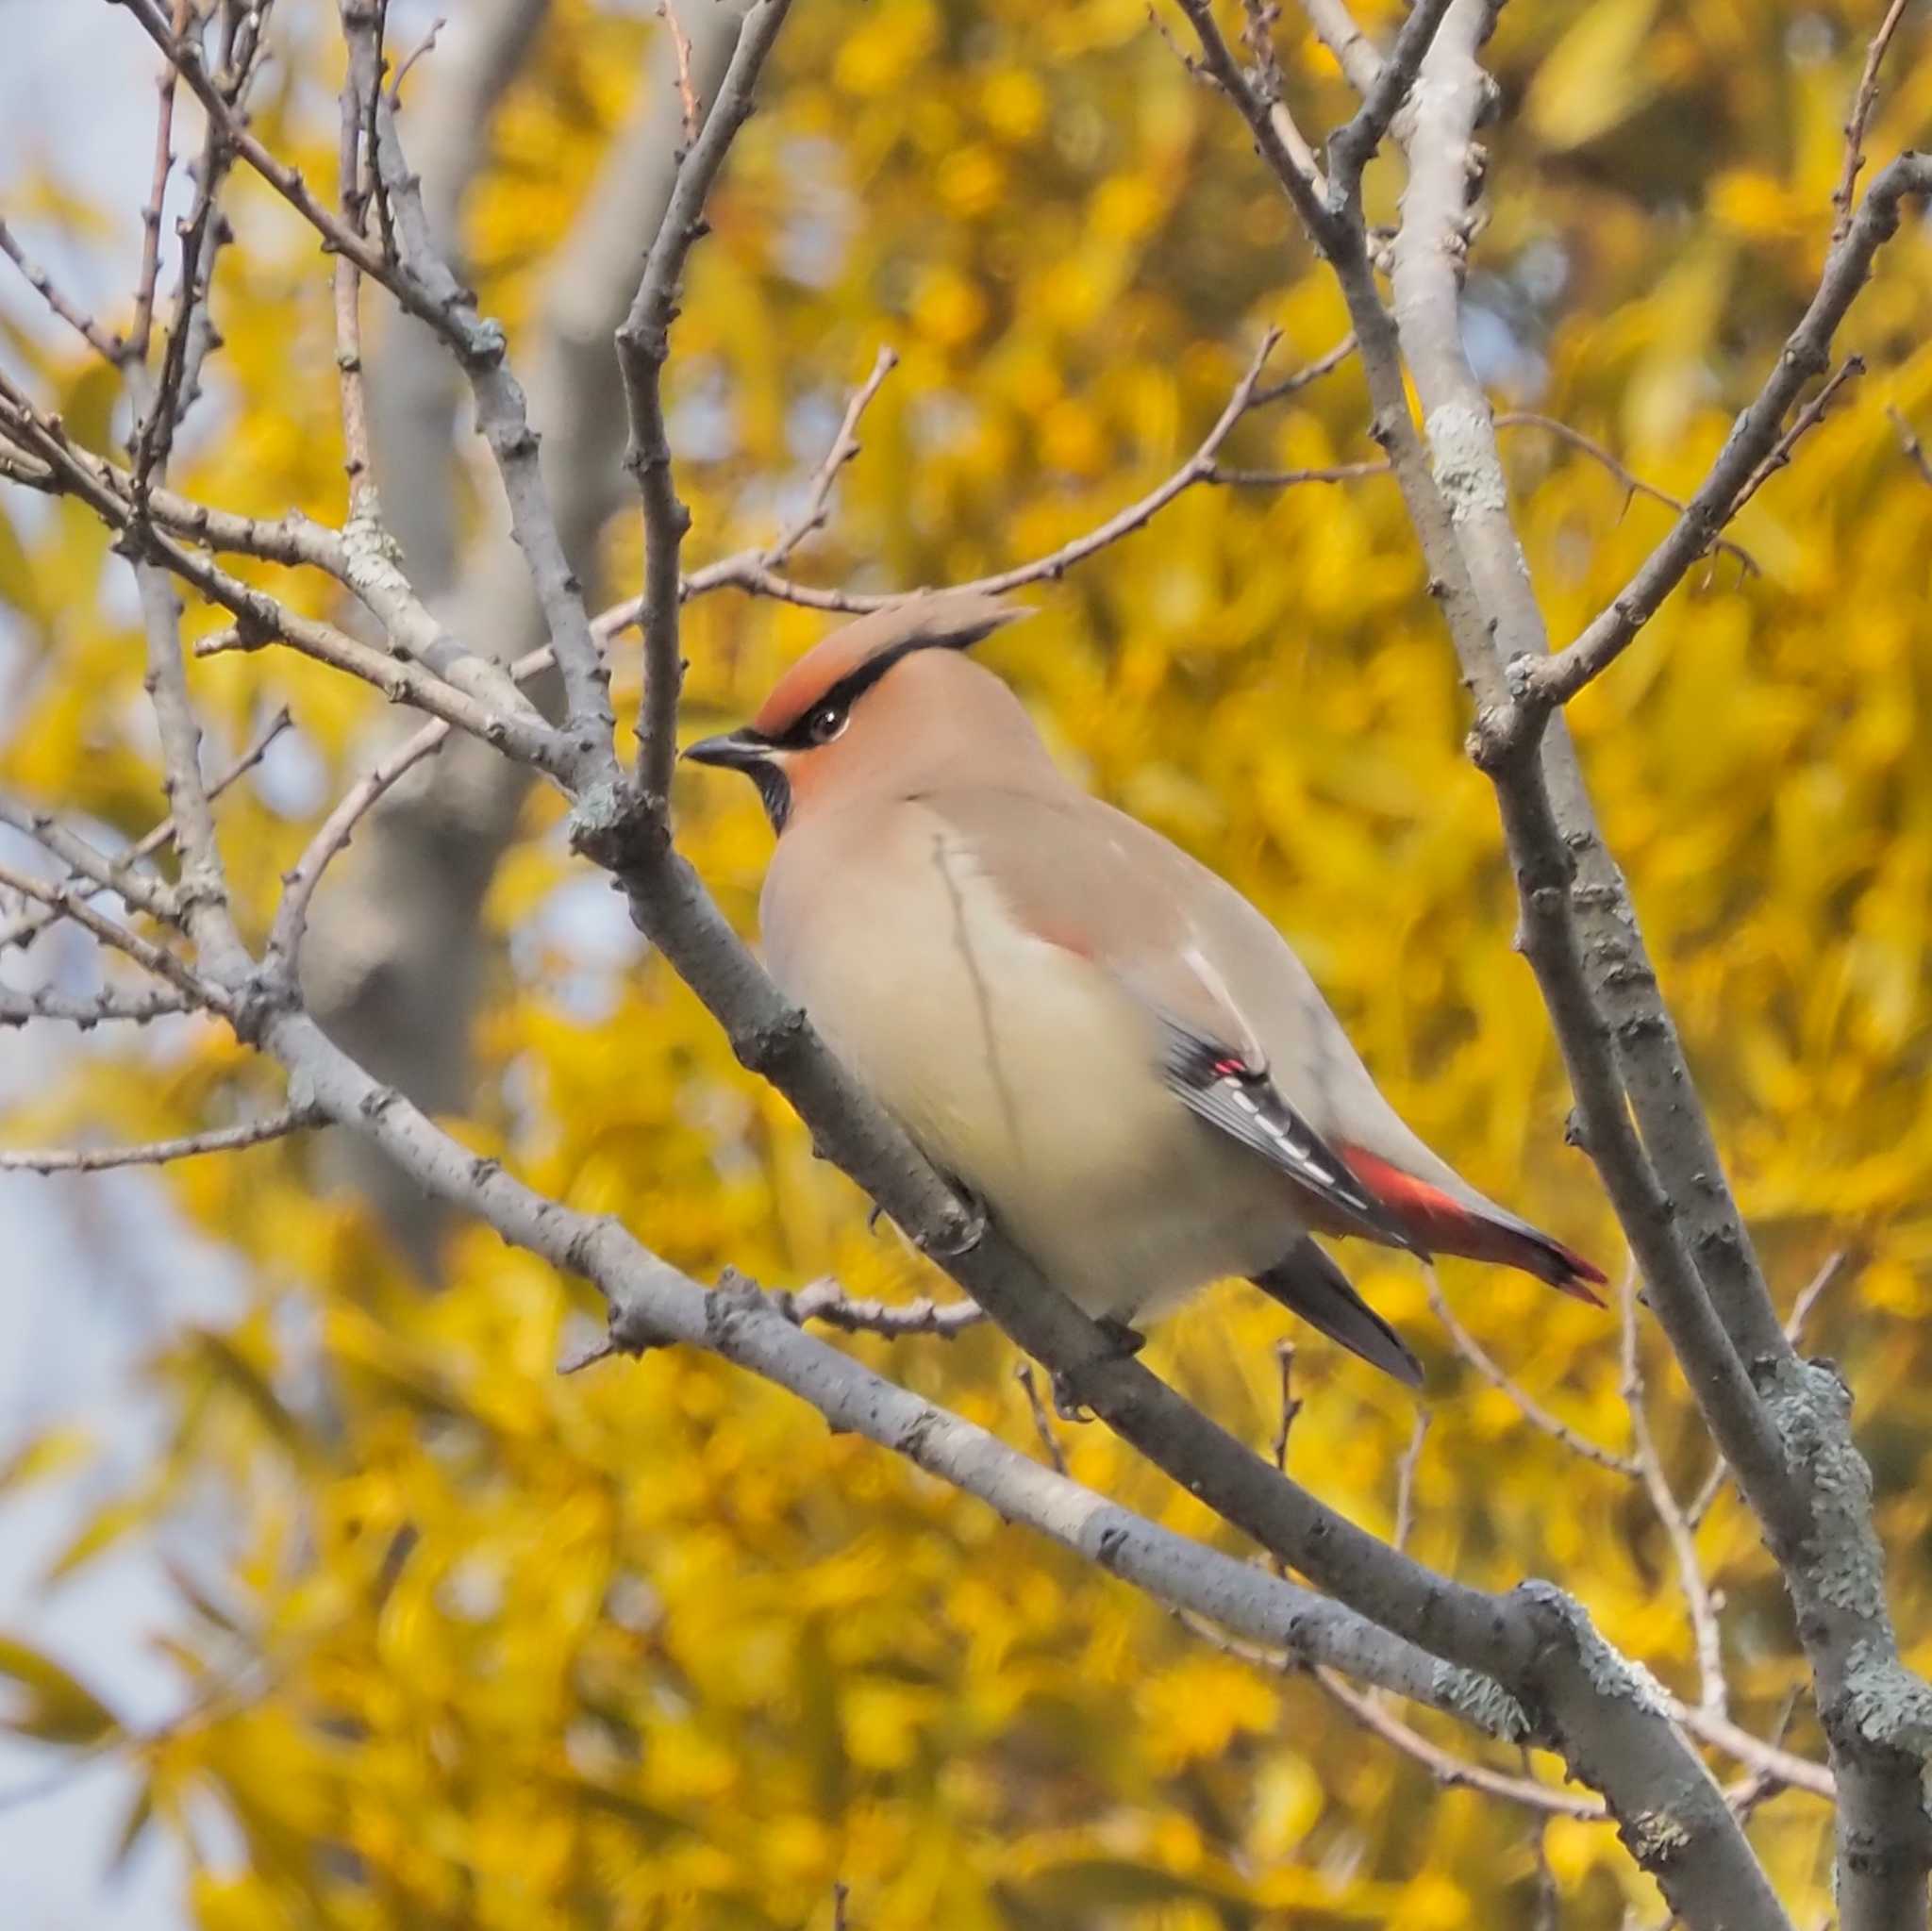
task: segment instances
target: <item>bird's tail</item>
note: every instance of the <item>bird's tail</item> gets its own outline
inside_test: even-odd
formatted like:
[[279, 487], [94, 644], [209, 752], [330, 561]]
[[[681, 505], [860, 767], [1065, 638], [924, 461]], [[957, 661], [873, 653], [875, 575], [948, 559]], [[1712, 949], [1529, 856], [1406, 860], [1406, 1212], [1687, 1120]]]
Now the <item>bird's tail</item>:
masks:
[[1426, 1251], [1496, 1262], [1519, 1269], [1591, 1306], [1605, 1305], [1593, 1289], [1607, 1283], [1604, 1272], [1559, 1241], [1492, 1204], [1470, 1205], [1355, 1145], [1340, 1149], [1351, 1169], [1387, 1212]]
[[1422, 1365], [1393, 1328], [1360, 1297], [1335, 1261], [1306, 1235], [1274, 1267], [1252, 1277], [1253, 1283], [1306, 1321], [1361, 1357], [1412, 1388], [1423, 1386]]

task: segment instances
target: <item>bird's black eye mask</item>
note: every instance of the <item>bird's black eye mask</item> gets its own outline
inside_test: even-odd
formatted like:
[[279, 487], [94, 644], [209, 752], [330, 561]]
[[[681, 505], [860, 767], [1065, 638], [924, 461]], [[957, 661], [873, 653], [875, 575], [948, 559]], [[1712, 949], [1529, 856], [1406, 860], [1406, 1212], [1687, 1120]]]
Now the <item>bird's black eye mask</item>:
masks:
[[755, 782], [774, 830], [782, 834], [791, 811], [792, 791], [780, 762], [768, 754], [805, 752], [829, 742], [843, 732], [855, 704], [902, 659], [919, 650], [934, 648], [966, 649], [989, 633], [994, 624], [976, 624], [955, 632], [914, 636], [884, 650], [840, 679], [780, 732], [768, 734], [750, 726], [688, 747], [684, 755], [695, 760], [741, 770]]
[[906, 640], [870, 658], [832, 685], [816, 703], [807, 707], [783, 732], [769, 737], [747, 729], [744, 738], [782, 751], [804, 751], [831, 741], [842, 730], [851, 711], [860, 698], [903, 659], [918, 651], [934, 648], [965, 649], [986, 633], [978, 629], [955, 636], [917, 637]]

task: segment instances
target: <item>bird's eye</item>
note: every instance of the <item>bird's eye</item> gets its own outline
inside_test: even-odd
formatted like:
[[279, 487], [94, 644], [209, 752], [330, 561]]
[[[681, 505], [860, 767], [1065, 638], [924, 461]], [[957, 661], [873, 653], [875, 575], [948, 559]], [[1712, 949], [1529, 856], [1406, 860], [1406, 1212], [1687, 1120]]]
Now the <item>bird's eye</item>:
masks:
[[819, 706], [808, 715], [806, 722], [806, 735], [813, 744], [824, 744], [839, 737], [846, 726], [848, 715], [845, 706], [835, 702], [828, 702]]

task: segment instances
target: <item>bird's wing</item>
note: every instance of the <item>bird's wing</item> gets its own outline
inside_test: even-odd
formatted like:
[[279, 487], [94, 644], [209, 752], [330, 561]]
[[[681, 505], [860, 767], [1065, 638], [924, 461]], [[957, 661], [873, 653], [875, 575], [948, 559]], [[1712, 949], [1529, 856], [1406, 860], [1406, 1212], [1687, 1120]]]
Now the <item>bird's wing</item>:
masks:
[[1062, 798], [1027, 790], [954, 789], [920, 800], [964, 844], [1018, 924], [1103, 970], [1148, 1013], [1155, 1068], [1179, 1100], [1203, 1120], [1276, 1166], [1323, 1209], [1319, 1223], [1404, 1247], [1414, 1244], [1288, 1094], [1255, 1028], [1214, 961], [1210, 940], [1190, 908], [1202, 878], [1231, 897], [1232, 890], [1147, 829], [1073, 792]]

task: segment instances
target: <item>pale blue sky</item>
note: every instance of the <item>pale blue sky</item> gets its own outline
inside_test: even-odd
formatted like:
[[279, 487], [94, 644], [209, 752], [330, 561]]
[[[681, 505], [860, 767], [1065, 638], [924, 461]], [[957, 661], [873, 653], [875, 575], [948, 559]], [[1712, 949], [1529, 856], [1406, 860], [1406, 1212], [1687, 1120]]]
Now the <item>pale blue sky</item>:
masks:
[[[84, 1476], [0, 1501], [0, 1629], [31, 1640], [76, 1670], [135, 1725], [156, 1724], [179, 1706], [179, 1682], [150, 1646], [170, 1617], [173, 1593], [151, 1540], [136, 1540], [50, 1592], [40, 1584], [46, 1566], [98, 1502], [135, 1479], [156, 1439], [158, 1416], [138, 1398], [137, 1363], [177, 1323], [219, 1318], [240, 1306], [240, 1282], [232, 1259], [183, 1230], [155, 1175], [131, 1174], [72, 1179], [0, 1174], [0, 1461], [25, 1433], [56, 1419], [81, 1422], [107, 1452]], [[115, 216], [114, 236], [82, 252], [63, 246], [58, 231], [29, 221], [22, 228], [79, 297], [109, 308], [131, 283], [152, 151], [154, 51], [128, 15], [100, 0], [0, 0], [0, 208], [14, 218], [26, 183], [51, 177]], [[101, 1875], [133, 1793], [133, 1779], [111, 1759], [72, 1776], [59, 1756], [0, 1740], [0, 1923], [8, 1931], [174, 1931], [186, 1926], [184, 1857], [157, 1832], [116, 1884]], [[58, 1075], [62, 1055], [90, 1049], [72, 1030], [0, 1031], [0, 1106]], [[32, 290], [0, 258], [0, 309], [38, 328], [46, 323]], [[409, 0], [392, 9], [404, 39], [432, 8]], [[219, 1818], [208, 1819], [208, 1845], [219, 1854], [231, 1848]], [[5, 701], [9, 640], [0, 618], [0, 703]], [[181, 152], [197, 132], [192, 110], [183, 110], [175, 145]], [[193, 1533], [184, 1530], [175, 1556], [193, 1559]], [[16, 957], [3, 965], [10, 983], [26, 983]], [[8, 499], [9, 514], [31, 517], [32, 508]], [[8, 842], [4, 856], [22, 863], [27, 851]]]

